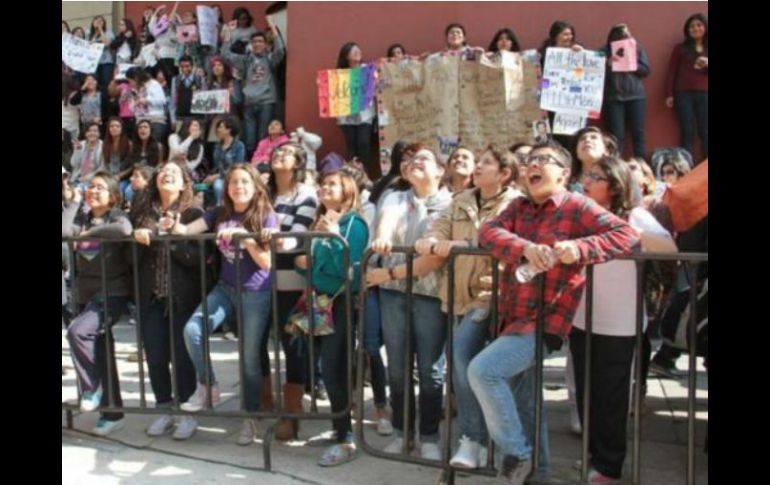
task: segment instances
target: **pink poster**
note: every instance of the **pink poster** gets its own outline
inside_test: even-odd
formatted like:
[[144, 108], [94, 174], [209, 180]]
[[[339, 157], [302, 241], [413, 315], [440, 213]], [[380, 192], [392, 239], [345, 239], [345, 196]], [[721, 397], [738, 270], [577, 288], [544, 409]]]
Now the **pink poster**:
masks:
[[637, 54], [636, 41], [632, 38], [611, 42], [612, 68], [612, 72], [635, 72], [637, 69]]

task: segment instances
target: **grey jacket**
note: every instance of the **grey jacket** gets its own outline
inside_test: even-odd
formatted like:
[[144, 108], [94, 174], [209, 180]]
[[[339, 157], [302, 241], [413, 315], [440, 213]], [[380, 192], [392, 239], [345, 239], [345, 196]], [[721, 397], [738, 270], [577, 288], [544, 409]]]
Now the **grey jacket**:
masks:
[[280, 36], [275, 39], [272, 51], [259, 55], [249, 51], [243, 55], [233, 53], [230, 49], [233, 42], [225, 43], [222, 48], [223, 55], [239, 69], [242, 74], [242, 87], [245, 106], [250, 106], [274, 103], [278, 101], [275, 69], [285, 56], [285, 47]]

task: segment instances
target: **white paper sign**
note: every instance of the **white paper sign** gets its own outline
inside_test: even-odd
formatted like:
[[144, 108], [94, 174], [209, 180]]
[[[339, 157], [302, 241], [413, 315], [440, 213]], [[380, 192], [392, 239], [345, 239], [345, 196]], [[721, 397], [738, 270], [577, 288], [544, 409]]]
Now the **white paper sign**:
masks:
[[97, 68], [99, 60], [105, 47], [103, 43], [91, 43], [87, 41], [73, 36], [67, 33], [62, 33], [62, 61], [73, 70], [83, 73], [94, 73]]
[[581, 114], [587, 112], [589, 118], [599, 119], [600, 115], [603, 97], [606, 57], [595, 51], [584, 50], [576, 51], [566, 48], [547, 48], [546, 53], [546, 58], [541, 85], [541, 109], [560, 113]]
[[202, 114], [225, 113], [229, 112], [230, 108], [230, 99], [229, 90], [225, 89], [220, 90], [196, 91], [193, 95], [191, 107], [191, 113]]
[[578, 131], [586, 126], [587, 122], [587, 117], [565, 113], [556, 113], [554, 119], [553, 130], [553, 134], [560, 135], [573, 135]]
[[118, 64], [118, 73], [115, 77], [116, 80], [125, 80], [126, 78], [126, 74], [129, 69], [133, 67], [138, 67], [134, 64], [133, 64], [122, 63]]
[[196, 7], [198, 22], [198, 27], [199, 37], [201, 45], [213, 46], [216, 47], [217, 43], [217, 16], [215, 11], [213, 8], [200, 5]]

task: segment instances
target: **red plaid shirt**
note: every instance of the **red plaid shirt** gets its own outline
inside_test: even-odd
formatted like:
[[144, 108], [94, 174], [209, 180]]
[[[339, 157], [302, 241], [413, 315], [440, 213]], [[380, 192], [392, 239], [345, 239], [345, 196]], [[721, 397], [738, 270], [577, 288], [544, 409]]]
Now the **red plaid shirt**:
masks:
[[582, 270], [585, 265], [605, 262], [615, 257], [629, 254], [639, 242], [639, 234], [624, 221], [602, 208], [592, 200], [582, 195], [563, 190], [555, 194], [539, 206], [525, 196], [514, 200], [499, 216], [483, 225], [479, 237], [479, 244], [505, 263], [505, 268], [500, 278], [501, 290], [498, 304], [500, 317], [498, 323], [499, 334], [524, 334], [534, 332], [537, 320], [538, 288], [537, 279], [521, 285], [515, 278], [515, 271], [518, 265], [524, 263], [523, 252], [529, 242], [552, 246], [556, 241], [575, 240], [581, 255], [578, 264], [567, 265], [558, 263], [546, 273], [544, 312], [545, 332], [565, 338], [571, 329], [573, 317], [579, 303], [585, 283], [585, 277]]

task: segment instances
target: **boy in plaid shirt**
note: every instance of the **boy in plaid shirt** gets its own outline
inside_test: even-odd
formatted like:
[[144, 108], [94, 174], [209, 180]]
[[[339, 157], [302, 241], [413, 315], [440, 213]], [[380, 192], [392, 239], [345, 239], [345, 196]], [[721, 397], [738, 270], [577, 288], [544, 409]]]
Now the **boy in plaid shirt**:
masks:
[[[585, 265], [605, 262], [615, 257], [629, 254], [639, 242], [639, 234], [624, 221], [604, 209], [587, 197], [566, 191], [565, 186], [570, 176], [571, 156], [559, 143], [548, 141], [535, 146], [527, 158], [525, 180], [527, 196], [515, 200], [496, 218], [482, 226], [478, 243], [506, 265], [501, 278], [498, 330], [500, 336], [475, 357], [467, 369], [470, 385], [480, 404], [491, 436], [501, 449], [504, 456], [501, 474], [507, 484], [522, 485], [532, 470], [532, 432], [524, 433], [517, 409], [534, 408], [535, 393], [524, 392], [514, 397], [508, 384], [511, 378], [534, 371], [538, 292], [537, 279], [521, 284], [514, 277], [518, 265], [529, 262], [537, 269], [545, 272], [544, 339], [549, 350], [558, 350], [571, 328], [571, 323], [581, 297], [585, 280], [582, 270]], [[532, 431], [533, 423], [527, 423], [527, 431]]]

